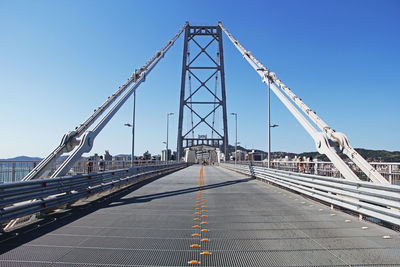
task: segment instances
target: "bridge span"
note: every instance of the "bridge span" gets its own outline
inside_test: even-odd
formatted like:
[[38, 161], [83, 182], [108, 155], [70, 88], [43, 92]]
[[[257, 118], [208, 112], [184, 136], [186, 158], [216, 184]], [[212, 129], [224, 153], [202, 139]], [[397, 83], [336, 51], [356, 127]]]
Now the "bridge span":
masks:
[[188, 266], [192, 265], [207, 266], [400, 266], [400, 238], [397, 232], [369, 222], [359, 221], [357, 217], [336, 210], [310, 199], [238, 173], [215, 166], [205, 166], [200, 180], [201, 167], [196, 164], [189, 167], [157, 179], [149, 183], [138, 184], [108, 198], [75, 207], [69, 212], [51, 216], [44, 221], [1, 236], [0, 266]]

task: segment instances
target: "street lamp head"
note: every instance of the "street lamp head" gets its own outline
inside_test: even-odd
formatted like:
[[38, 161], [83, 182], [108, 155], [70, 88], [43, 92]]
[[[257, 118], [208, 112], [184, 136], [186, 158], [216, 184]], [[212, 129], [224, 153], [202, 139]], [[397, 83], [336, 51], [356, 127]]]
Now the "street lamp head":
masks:
[[125, 124], [124, 125], [124, 126], [131, 127], [132, 127], [132, 125], [128, 123], [127, 123]]
[[274, 124], [270, 126], [271, 128], [278, 127], [280, 125]]
[[237, 113], [231, 113], [231, 115], [237, 115]]
[[168, 113], [167, 115], [169, 116], [170, 115], [174, 115], [174, 113]]

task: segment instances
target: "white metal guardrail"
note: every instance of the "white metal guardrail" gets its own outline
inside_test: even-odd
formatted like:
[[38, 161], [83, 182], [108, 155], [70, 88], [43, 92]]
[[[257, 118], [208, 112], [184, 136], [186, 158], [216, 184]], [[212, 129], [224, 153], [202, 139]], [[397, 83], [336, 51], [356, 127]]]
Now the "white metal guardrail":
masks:
[[[35, 161], [20, 161], [0, 160], [0, 183], [4, 183], [15, 182], [22, 180], [33, 168], [37, 166], [40, 162], [39, 160]], [[99, 171], [99, 159], [93, 160], [91, 161], [92, 165], [91, 167], [87, 166], [88, 159], [83, 158], [76, 162], [69, 172], [68, 175], [84, 174]], [[130, 168], [132, 164], [131, 160], [108, 160], [104, 161], [105, 165], [105, 170], [115, 170], [127, 168]], [[153, 165], [161, 165], [165, 164], [165, 161], [155, 160], [135, 160], [134, 166]], [[40, 178], [49, 178], [54, 171], [59, 167], [62, 162], [61, 161], [53, 164], [53, 166]], [[170, 163], [174, 163], [176, 161], [169, 161]]]
[[12, 183], [0, 184], [0, 224], [8, 221], [45, 210], [72, 203], [80, 199], [87, 197], [115, 188], [137, 182], [150, 175], [156, 175], [166, 171], [170, 171], [187, 166], [187, 163], [172, 163], [161, 165], [140, 166], [132, 168], [71, 176], [47, 179], [39, 179]]
[[[334, 165], [332, 162], [314, 161], [310, 161], [306, 160], [302, 161], [273, 160], [269, 166], [274, 169], [284, 170], [294, 172], [305, 173], [326, 176], [339, 178], [343, 178], [340, 172]], [[388, 180], [390, 184], [395, 184], [400, 185], [400, 162], [367, 162], [372, 166], [384, 177]], [[361, 180], [368, 181], [368, 177], [352, 162], [346, 162], [348, 166]], [[267, 161], [238, 161], [237, 163], [246, 165], [251, 164], [255, 166], [267, 167]]]
[[394, 185], [384, 185], [375, 183], [360, 181], [351, 181], [340, 178], [327, 177], [323, 176], [286, 171], [250, 165], [237, 164], [236, 166], [231, 163], [220, 163], [222, 167], [273, 183], [323, 201], [355, 212], [361, 215], [368, 216], [400, 226], [400, 186]]

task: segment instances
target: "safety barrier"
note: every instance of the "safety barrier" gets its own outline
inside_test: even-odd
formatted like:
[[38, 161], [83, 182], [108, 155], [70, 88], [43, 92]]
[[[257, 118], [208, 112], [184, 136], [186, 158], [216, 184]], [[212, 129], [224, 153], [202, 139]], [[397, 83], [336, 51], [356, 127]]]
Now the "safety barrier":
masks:
[[263, 180], [268, 181], [275, 184], [314, 198], [318, 199], [327, 203], [353, 211], [361, 215], [373, 217], [396, 225], [400, 225], [400, 186], [394, 185], [386, 185], [361, 181], [351, 181], [340, 178], [336, 178], [272, 169], [249, 165], [245, 165], [229, 163], [221, 163], [219, 166]]
[[[270, 162], [270, 167], [274, 169], [289, 171], [294, 172], [299, 172], [324, 176], [334, 177], [339, 178], [344, 178], [340, 172], [335, 166], [332, 162], [318, 161], [310, 161], [306, 159], [302, 161], [291, 160], [279, 160], [275, 159]], [[367, 162], [392, 184], [400, 185], [400, 162]], [[347, 162], [348, 167], [363, 181], [369, 181], [368, 177], [359, 169], [357, 165], [352, 162]], [[236, 163], [241, 164], [247, 165], [251, 164], [255, 166], [266, 167], [268, 163], [266, 160], [262, 161], [247, 161], [241, 160]]]
[[75, 202], [80, 199], [92, 196], [105, 191], [138, 182], [148, 177], [179, 169], [187, 166], [187, 163], [181, 163], [172, 163], [163, 165], [141, 166], [125, 169], [86, 174], [71, 176], [67, 176], [56, 178], [42, 179], [11, 183], [4, 184], [0, 184], [0, 224], [17, 218]]

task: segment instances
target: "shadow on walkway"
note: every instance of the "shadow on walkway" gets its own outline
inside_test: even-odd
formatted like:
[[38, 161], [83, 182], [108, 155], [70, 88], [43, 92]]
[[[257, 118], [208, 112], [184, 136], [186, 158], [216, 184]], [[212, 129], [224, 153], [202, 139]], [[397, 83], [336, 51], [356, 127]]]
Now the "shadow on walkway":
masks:
[[[198, 191], [198, 187], [193, 187], [185, 189], [147, 195], [124, 199], [123, 197], [151, 182], [152, 182], [166, 175], [160, 175], [141, 182], [93, 201], [87, 204], [70, 208], [64, 212], [46, 216], [38, 221], [26, 226], [7, 233], [0, 233], [0, 255], [49, 233], [77, 220], [94, 212], [101, 209], [136, 203], [147, 202], [155, 199], [174, 196], [175, 195], [185, 194]], [[252, 178], [246, 178], [248, 179], [233, 180], [204, 186], [204, 190], [236, 184], [252, 180]]]
[[134, 191], [158, 179], [180, 170], [176, 170], [166, 174], [162, 174], [151, 178], [105, 196], [83, 205], [75, 206], [65, 210], [65, 212], [57, 213], [45, 216], [36, 222], [9, 232], [4, 233], [0, 233], [0, 255], [22, 245], [49, 233], [77, 220], [98, 210], [105, 208], [112, 203], [119, 200]]
[[[112, 208], [116, 206], [125, 205], [135, 203], [149, 202], [153, 200], [153, 199], [157, 199], [174, 196], [184, 194], [196, 192], [198, 191], [198, 187], [192, 187], [190, 188], [177, 190], [159, 193], [140, 196], [130, 198], [120, 199], [120, 200], [113, 203], [104, 208]], [[227, 186], [236, 184], [246, 182], [250, 180], [253, 180], [253, 178], [246, 178], [244, 179], [234, 180], [213, 184], [207, 185], [203, 187], [203, 190], [207, 190], [215, 188]]]

